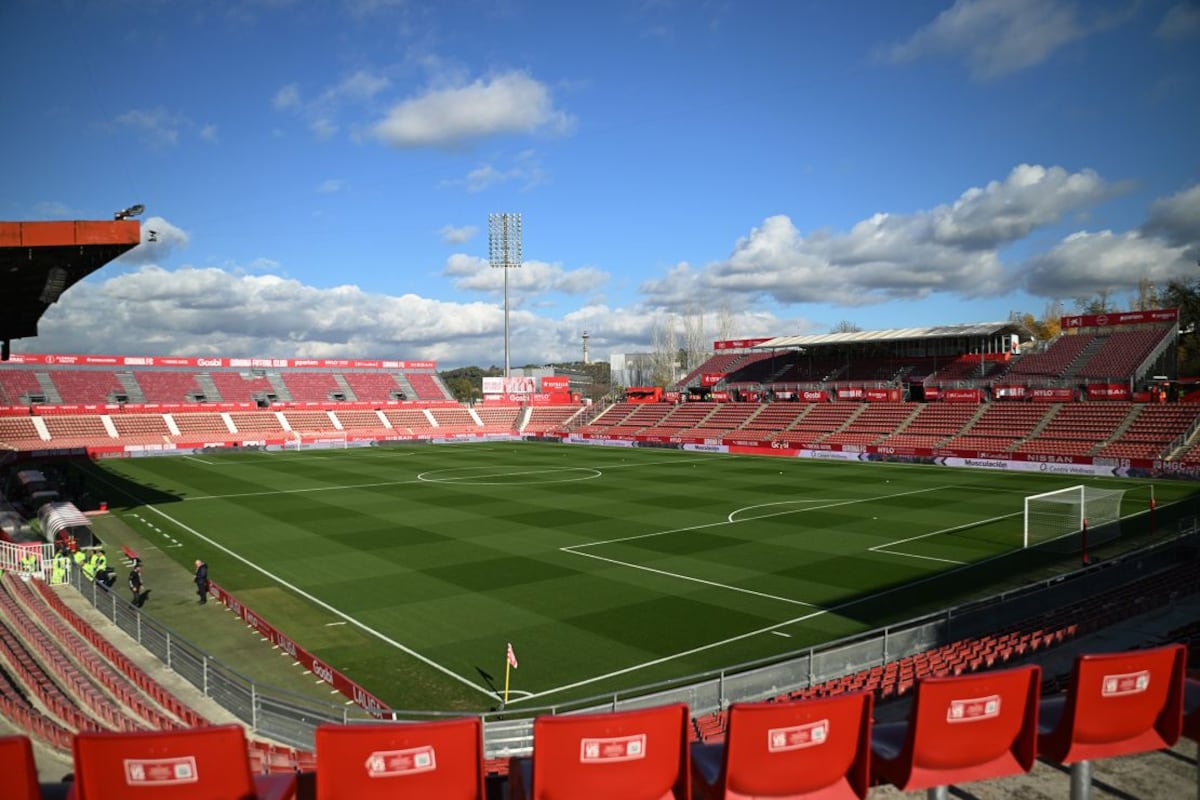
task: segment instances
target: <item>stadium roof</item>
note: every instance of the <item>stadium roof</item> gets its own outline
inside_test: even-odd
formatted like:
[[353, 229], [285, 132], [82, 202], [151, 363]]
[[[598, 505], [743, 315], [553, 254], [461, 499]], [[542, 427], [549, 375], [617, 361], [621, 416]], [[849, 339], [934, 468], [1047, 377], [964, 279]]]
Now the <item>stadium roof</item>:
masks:
[[104, 221], [0, 222], [0, 340], [6, 357], [10, 340], [37, 335], [39, 321], [46, 310], [65, 291], [77, 282], [139, 244], [141, 238], [140, 223], [132, 219]]
[[1007, 321], [892, 329], [872, 331], [853, 331], [806, 335], [776, 337], [755, 345], [753, 349], [799, 348], [832, 345], [890, 342], [935, 338], [985, 337], [1013, 333], [1029, 338], [1029, 331], [1022, 325]]

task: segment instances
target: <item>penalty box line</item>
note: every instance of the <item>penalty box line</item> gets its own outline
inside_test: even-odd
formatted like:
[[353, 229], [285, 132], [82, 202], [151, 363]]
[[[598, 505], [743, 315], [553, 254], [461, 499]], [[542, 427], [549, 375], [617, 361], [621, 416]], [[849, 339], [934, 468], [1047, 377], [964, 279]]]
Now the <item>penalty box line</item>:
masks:
[[[711, 650], [767, 633], [772, 633], [786, 627], [830, 614], [838, 614], [850, 608], [901, 592], [943, 577], [942, 573], [930, 575], [862, 597], [855, 599], [755, 630], [627, 667], [601, 675], [534, 693], [516, 700], [512, 704], [525, 701], [536, 700], [603, 681], [633, 673], [644, 669]], [[948, 574], [974, 568], [978, 564], [963, 564], [950, 570]], [[978, 563], [985, 563], [999, 557], [995, 556]]]
[[674, 579], [696, 583], [715, 588], [805, 607], [824, 610], [820, 605], [800, 600], [653, 567], [643, 564], [599, 555], [594, 553], [584, 552], [586, 548], [731, 525], [775, 517], [894, 498], [904, 496], [937, 491], [946, 487], [934, 487], [880, 496], [829, 502], [800, 509], [792, 509], [743, 518], [735, 518], [736, 510], [723, 520], [655, 532], [562, 547], [560, 551], [573, 555], [581, 556]]
[[967, 565], [969, 562], [890, 549], [897, 545], [926, 538], [950, 533], [1000, 521], [1014, 517], [1021, 516], [1023, 512], [1014, 512], [980, 520], [974, 521], [918, 535], [896, 540], [869, 548], [869, 551], [886, 554], [959, 565]]

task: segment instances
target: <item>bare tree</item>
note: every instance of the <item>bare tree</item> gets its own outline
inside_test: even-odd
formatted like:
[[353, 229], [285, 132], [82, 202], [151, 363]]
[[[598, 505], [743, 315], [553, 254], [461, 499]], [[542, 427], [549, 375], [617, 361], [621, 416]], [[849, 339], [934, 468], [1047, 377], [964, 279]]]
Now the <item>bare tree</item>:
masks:
[[1139, 280], [1137, 289], [1130, 299], [1130, 311], [1145, 311], [1162, 308], [1162, 289], [1147, 278], [1143, 277]]
[[715, 339], [722, 341], [727, 341], [735, 338], [736, 334], [734, 328], [735, 321], [733, 313], [728, 303], [723, 303], [718, 311], [717, 328]]
[[676, 382], [678, 350], [675, 315], [671, 314], [657, 317], [652, 330], [652, 349], [653, 369], [652, 373], [654, 385], [666, 387]]
[[1090, 297], [1078, 297], [1073, 300], [1077, 310], [1082, 314], [1092, 315], [1113, 313], [1118, 310], [1113, 297], [1113, 290], [1109, 288], [1102, 288]]
[[685, 371], [690, 372], [700, 366], [710, 356], [710, 347], [706, 340], [705, 319], [704, 310], [699, 306], [694, 304], [689, 306], [686, 315], [683, 319], [685, 356], [683, 360], [683, 367]]
[[835, 324], [831, 329], [831, 333], [850, 333], [863, 331], [861, 327], [855, 323], [847, 320], [842, 320]]

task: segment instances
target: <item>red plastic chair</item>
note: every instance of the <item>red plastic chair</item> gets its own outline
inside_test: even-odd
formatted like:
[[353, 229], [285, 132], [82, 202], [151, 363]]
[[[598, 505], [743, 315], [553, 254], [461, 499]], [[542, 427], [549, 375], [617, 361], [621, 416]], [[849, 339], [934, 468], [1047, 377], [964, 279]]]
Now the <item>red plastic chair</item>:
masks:
[[605, 713], [537, 717], [533, 724], [534, 753], [532, 758], [514, 758], [510, 765], [509, 786], [511, 800], [526, 798], [586, 800], [680, 800], [690, 799], [689, 756], [687, 727], [689, 716], [686, 704], [680, 703], [651, 708]]
[[4, 796], [13, 800], [39, 800], [40, 792], [38, 776], [30, 740], [24, 735], [0, 736], [0, 776], [3, 776]]
[[921, 679], [918, 683], [908, 721], [876, 724], [872, 731], [872, 775], [903, 790], [930, 789], [932, 795], [945, 795], [949, 785], [1029, 772], [1036, 758], [1040, 667], [1030, 666], [959, 676]]
[[870, 732], [873, 696], [870, 692], [845, 693], [831, 698], [780, 703], [736, 703], [730, 707], [725, 744], [694, 743], [691, 747], [693, 790], [704, 800], [752, 798], [866, 798], [869, 790]]
[[1090, 760], [1156, 750], [1173, 746], [1181, 734], [1182, 726], [1186, 649], [1181, 643], [1147, 650], [1078, 656], [1074, 664], [1070, 684], [1064, 696], [1049, 697], [1041, 700], [1038, 749], [1040, 755], [1053, 762], [1071, 766], [1071, 798], [1085, 798], [1089, 795], [1091, 780]]
[[433, 800], [482, 800], [485, 796], [481, 722], [477, 717], [450, 720], [391, 724], [323, 725], [316, 729], [316, 800], [372, 800], [376, 798], [429, 798]]
[[76, 734], [73, 744], [76, 800], [284, 800], [295, 796], [295, 774], [253, 778], [250, 773], [245, 734], [240, 724], [168, 731], [124, 732], [83, 732]]

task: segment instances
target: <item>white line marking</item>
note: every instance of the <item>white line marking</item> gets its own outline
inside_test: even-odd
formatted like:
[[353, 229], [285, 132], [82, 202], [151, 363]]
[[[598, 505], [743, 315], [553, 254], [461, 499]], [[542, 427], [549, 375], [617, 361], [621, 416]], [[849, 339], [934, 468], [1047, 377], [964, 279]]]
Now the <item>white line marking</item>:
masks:
[[[489, 697], [493, 695], [491, 691], [474, 683], [427, 657], [361, 622], [308, 592], [280, 578], [259, 565], [168, 515], [155, 506], [145, 505], [147, 510], [157, 514], [211, 546], [323, 609], [361, 630], [470, 688]], [[105, 483], [103, 476], [97, 479]], [[122, 492], [130, 494], [127, 489]], [[115, 488], [114, 484], [108, 483]]]
[[[210, 500], [235, 499], [260, 496], [270, 496], [344, 490], [353, 490], [393, 486], [410, 485], [427, 482], [419, 478], [356, 484], [343, 484], [293, 489], [270, 490], [216, 495], [203, 495], [180, 498], [184, 502]], [[653, 466], [667, 464], [688, 463], [702, 459], [674, 459], [667, 461], [645, 462], [641, 464], [609, 464], [597, 469], [613, 469], [637, 466]], [[502, 477], [506, 475], [518, 475], [522, 473], [507, 472], [482, 477]], [[538, 471], [546, 471], [540, 467]], [[588, 469], [580, 467], [575, 469]]]
[[149, 510], [162, 516], [184, 530], [236, 560], [253, 569], [273, 581], [315, 604], [352, 625], [461, 683], [479, 692], [490, 696], [492, 692], [477, 685], [429, 658], [361, 622], [308, 592], [286, 581], [263, 568], [259, 565], [173, 518], [154, 506], [146, 506]]
[[[946, 486], [940, 486], [887, 495], [837, 501], [828, 501], [821, 505], [770, 513], [753, 517], [735, 518], [739, 512], [763, 506], [750, 506], [734, 510], [723, 520], [678, 528], [567, 546], [559, 549], [579, 555], [584, 554], [574, 552], [578, 549], [623, 542], [666, 535], [748, 522], [854, 504], [890, 499], [896, 497], [942, 490]], [[773, 503], [761, 505], [777, 505]]]
[[968, 563], [963, 561], [956, 560], [896, 551], [891, 551], [873, 547], [869, 551], [879, 553], [940, 562], [960, 565], [964, 565]]
[[821, 608], [815, 604], [789, 598], [700, 578], [672, 572], [634, 563], [601, 556], [590, 553], [570, 551], [566, 548], [559, 548], [575, 555], [582, 556], [626, 567], [681, 580], [688, 581], [730, 591], [742, 593], [791, 604], [814, 608]]
[[778, 636], [787, 638], [791, 638], [791, 634], [781, 631], [776, 630], [771, 632], [772, 634]]
[[185, 455], [183, 458], [198, 462], [203, 464], [210, 465], [214, 465], [216, 462], [209, 461], [193, 456], [189, 455]]
[[868, 551], [893, 555], [947, 563], [962, 565], [969, 563], [961, 561], [893, 550], [890, 549], [892, 546], [933, 536], [950, 533], [1022, 515], [1022, 512], [1015, 512], [982, 520], [963, 524], [870, 547]]

